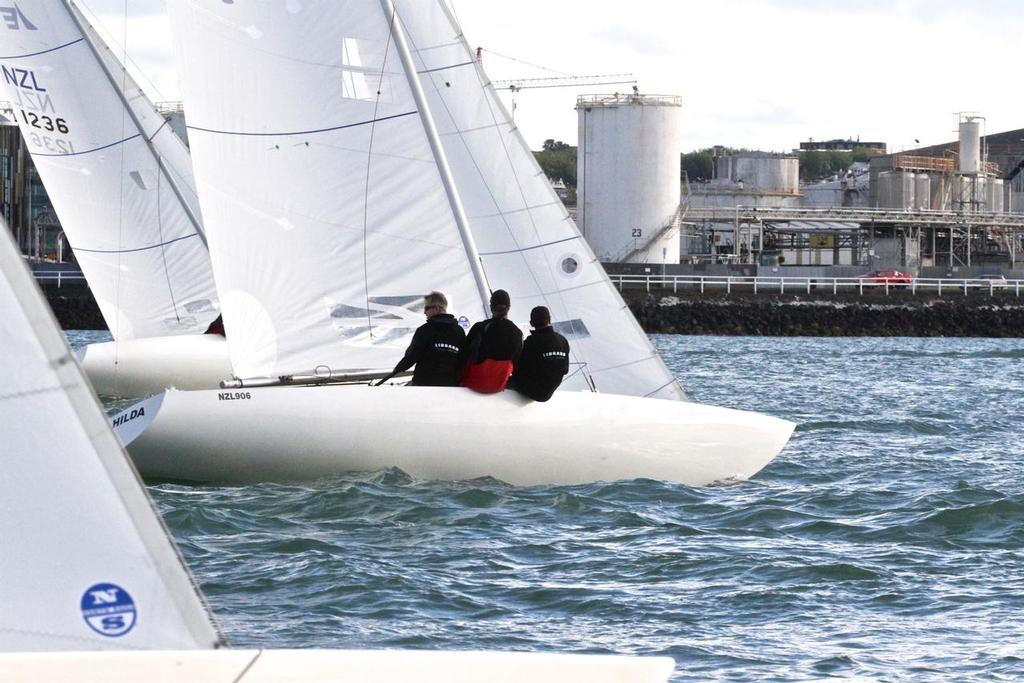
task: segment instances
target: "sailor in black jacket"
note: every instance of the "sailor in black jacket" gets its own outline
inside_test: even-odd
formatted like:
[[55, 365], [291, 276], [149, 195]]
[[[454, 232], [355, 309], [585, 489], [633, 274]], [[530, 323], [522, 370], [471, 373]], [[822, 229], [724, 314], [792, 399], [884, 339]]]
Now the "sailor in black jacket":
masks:
[[435, 291], [424, 297], [424, 312], [428, 317], [428, 321], [417, 329], [404, 356], [395, 367], [390, 376], [406, 371], [415, 364], [411, 386], [458, 386], [460, 369], [459, 356], [465, 342], [465, 332], [452, 315], [446, 312], [447, 300], [443, 294]]
[[543, 402], [548, 400], [561, 383], [569, 368], [569, 345], [565, 337], [555, 331], [551, 323], [549, 310], [542, 305], [532, 309], [530, 319], [531, 325], [534, 329], [525, 341], [509, 385], [526, 396], [536, 401]]

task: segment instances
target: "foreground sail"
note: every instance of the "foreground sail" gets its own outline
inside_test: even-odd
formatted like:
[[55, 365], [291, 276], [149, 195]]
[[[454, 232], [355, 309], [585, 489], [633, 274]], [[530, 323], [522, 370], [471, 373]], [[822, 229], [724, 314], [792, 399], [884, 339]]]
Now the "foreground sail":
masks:
[[[203, 234], [188, 150], [104, 43], [71, 3], [48, 0], [20, 0], [9, 12], [6, 28], [0, 32], [0, 63], [3, 85], [11, 110], [81, 268], [117, 345], [87, 350], [84, 364], [99, 392], [137, 395], [136, 383], [155, 392], [167, 386], [213, 386], [229, 372], [225, 349], [206, 342], [198, 351], [214, 356], [214, 374], [199, 374], [189, 366], [196, 355], [187, 344], [164, 338], [202, 333], [217, 315], [219, 306]], [[132, 344], [132, 340], [156, 338], [164, 341]]]
[[672, 659], [484, 652], [302, 651], [212, 650], [222, 644], [199, 595], [132, 468], [107, 425], [101, 409], [77, 365], [46, 304], [4, 227], [0, 225], [0, 369], [5, 379], [0, 396], [0, 427], [6, 440], [1, 455], [0, 499], [4, 504], [0, 533], [4, 543], [0, 589], [0, 670], [4, 683], [74, 682], [103, 680], [220, 682], [313, 681], [472, 681], [492, 679], [530, 683], [572, 680], [644, 683], [666, 681], [673, 669]]
[[11, 241], [6, 226], [0, 225], [0, 373], [4, 377], [0, 398], [0, 432], [5, 436], [2, 457], [0, 536], [4, 543], [0, 589], [0, 651], [131, 649], [183, 649], [215, 647], [220, 641], [193, 583], [107, 422], [104, 414]]

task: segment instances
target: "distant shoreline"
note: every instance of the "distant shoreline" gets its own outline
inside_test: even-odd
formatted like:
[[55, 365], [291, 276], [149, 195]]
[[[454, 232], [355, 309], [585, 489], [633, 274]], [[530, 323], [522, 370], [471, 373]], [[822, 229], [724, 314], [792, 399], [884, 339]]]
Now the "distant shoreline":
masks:
[[[623, 295], [643, 329], [649, 333], [692, 335], [753, 336], [815, 336], [985, 337], [1002, 338], [1024, 337], [1024, 297], [979, 295], [967, 297], [958, 294], [939, 298], [895, 292], [889, 295], [866, 296], [714, 294], [632, 291], [627, 289]], [[107, 330], [106, 325], [90, 291], [85, 287], [71, 288], [46, 288], [47, 298], [62, 329]]]

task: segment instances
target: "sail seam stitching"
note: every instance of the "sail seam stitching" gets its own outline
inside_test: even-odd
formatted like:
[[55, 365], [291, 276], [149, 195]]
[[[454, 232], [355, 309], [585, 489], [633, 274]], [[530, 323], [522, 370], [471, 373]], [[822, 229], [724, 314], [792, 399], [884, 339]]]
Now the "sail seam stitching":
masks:
[[468, 61], [462, 63], [437, 67], [430, 69], [425, 69], [417, 72], [419, 75], [437, 72], [452, 69], [458, 68], [471, 65], [475, 63], [474, 61]]
[[580, 239], [580, 236], [574, 236], [558, 240], [512, 250], [493, 252], [481, 252], [480, 256], [492, 256], [513, 254], [517, 254], [546, 247], [551, 246], [570, 241], [574, 241]]
[[0, 57], [0, 59], [5, 59], [9, 60], [26, 58], [45, 54], [59, 50], [83, 41], [85, 38], [80, 38], [59, 46], [36, 52], [26, 54]]
[[[64, 385], [53, 386], [13, 393], [0, 395], [0, 401], [3, 401], [22, 398], [30, 396], [38, 395], [60, 391], [66, 388]], [[70, 386], [78, 386], [76, 385], [67, 385]]]
[[417, 115], [419, 110], [397, 114], [354, 123], [346, 124], [327, 128], [292, 132], [270, 132], [266, 133], [252, 132], [219, 130], [195, 126], [187, 126], [188, 130], [224, 135], [255, 137], [282, 137], [322, 133], [374, 124], [400, 118]]
[[141, 137], [141, 133], [139, 133], [122, 139], [97, 148], [92, 149], [79, 152], [65, 153], [51, 153], [45, 154], [33, 152], [33, 156], [50, 157], [81, 156], [113, 147], [132, 140], [136, 138]]
[[75, 248], [75, 252], [82, 252], [104, 254], [118, 254], [139, 252], [144, 251], [161, 248], [177, 242], [199, 236], [197, 232], [192, 234], [180, 237], [154, 245], [130, 249], [112, 250], [89, 249], [81, 248]]

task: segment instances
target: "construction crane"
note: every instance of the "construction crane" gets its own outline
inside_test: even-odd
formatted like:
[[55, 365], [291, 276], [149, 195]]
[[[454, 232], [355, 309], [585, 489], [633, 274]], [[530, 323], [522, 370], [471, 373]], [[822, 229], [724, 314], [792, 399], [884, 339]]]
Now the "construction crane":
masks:
[[[512, 113], [514, 117], [516, 107], [515, 94], [523, 90], [589, 86], [594, 85], [632, 85], [634, 92], [638, 91], [637, 81], [632, 73], [626, 73], [587, 75], [577, 75], [567, 74], [492, 52], [497, 56], [514, 61], [526, 64], [533, 67], [561, 74], [553, 77], [493, 80], [492, 85], [499, 90], [507, 90], [512, 96]], [[484, 48], [478, 47], [476, 51], [477, 60], [482, 64]]]
[[576, 76], [499, 80], [491, 81], [496, 89], [506, 89], [513, 93], [528, 89], [575, 87], [593, 85], [606, 85], [621, 84], [636, 85], [637, 81], [632, 74], [627, 73], [611, 74]]

